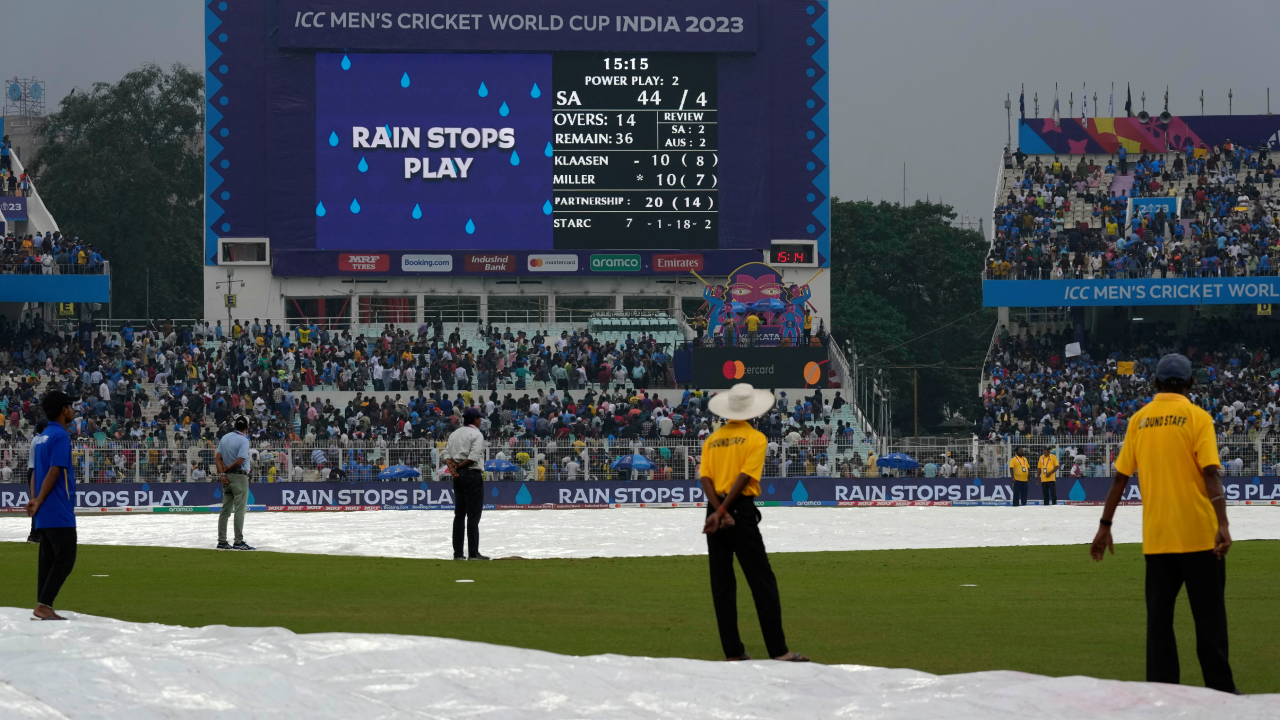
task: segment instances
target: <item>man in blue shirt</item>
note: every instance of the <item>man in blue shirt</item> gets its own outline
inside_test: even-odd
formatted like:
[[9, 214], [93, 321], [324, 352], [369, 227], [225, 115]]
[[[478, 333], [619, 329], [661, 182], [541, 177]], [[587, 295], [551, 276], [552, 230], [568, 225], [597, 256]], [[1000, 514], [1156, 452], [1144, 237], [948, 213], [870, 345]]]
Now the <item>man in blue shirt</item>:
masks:
[[[248, 480], [250, 476], [250, 443], [244, 433], [248, 428], [248, 421], [243, 415], [234, 420], [234, 431], [226, 434], [220, 441], [215, 456], [215, 461], [222, 487], [223, 504], [219, 518], [217, 550], [254, 550], [243, 539], [243, 528], [248, 496]], [[227, 543], [227, 523], [234, 510], [234, 522], [235, 544]]]
[[75, 418], [71, 397], [55, 389], [44, 396], [41, 406], [50, 423], [34, 445], [34, 478], [39, 488], [38, 493], [26, 506], [26, 513], [34, 519], [35, 531], [40, 541], [38, 566], [37, 605], [33, 612], [34, 618], [42, 620], [65, 620], [52, 609], [55, 599], [75, 564], [77, 548], [77, 534], [74, 513], [75, 483], [70, 440], [65, 428]]

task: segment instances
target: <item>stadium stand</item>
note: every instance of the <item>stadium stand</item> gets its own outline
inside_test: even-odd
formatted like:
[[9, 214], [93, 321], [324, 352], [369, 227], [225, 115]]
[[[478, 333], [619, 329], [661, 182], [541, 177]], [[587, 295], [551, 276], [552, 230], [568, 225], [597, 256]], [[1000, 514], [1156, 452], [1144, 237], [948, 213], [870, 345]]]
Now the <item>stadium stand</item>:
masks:
[[[1138, 156], [1131, 166], [1130, 159], [1104, 155], [1040, 156], [1011, 155], [1006, 148], [994, 216], [996, 230], [984, 273], [987, 279], [1137, 278], [1274, 275], [1279, 260], [1280, 232], [1276, 221], [1280, 200], [1275, 193], [1276, 164], [1265, 146], [1256, 150], [1226, 144], [1209, 148], [1186, 147], [1182, 152]], [[1130, 197], [1181, 197], [1181, 217], [1166, 217], [1163, 212], [1131, 218], [1126, 217]]]
[[[639, 451], [653, 458], [653, 477], [692, 478], [701, 441], [717, 423], [704, 409], [708, 394], [695, 389], [674, 390], [669, 345], [683, 333], [674, 317], [617, 315], [592, 318], [586, 328], [528, 332], [493, 326], [446, 330], [440, 320], [412, 329], [387, 326], [373, 336], [310, 325], [287, 331], [270, 322], [231, 326], [161, 322], [139, 329], [126, 322], [117, 332], [100, 332], [85, 322], [76, 333], [58, 333], [38, 320], [17, 324], [0, 321], [0, 368], [9, 376], [0, 389], [0, 410], [6, 417], [3, 450], [13, 463], [23, 460], [23, 444], [38, 418], [38, 397], [55, 386], [77, 397], [73, 436], [79, 441], [87, 477], [100, 483], [135, 478], [204, 480], [211, 460], [209, 450], [236, 414], [249, 415], [254, 442], [272, 462], [263, 464], [264, 477], [369, 479], [391, 459], [423, 468], [423, 475], [439, 476], [439, 447], [469, 405], [482, 408], [495, 459], [511, 459], [529, 479], [567, 478], [627, 479], [607, 467], [617, 457]], [[809, 397], [788, 399], [784, 393], [761, 427], [771, 439], [770, 472], [787, 474], [859, 474], [870, 447], [853, 409], [840, 394], [816, 390]]]
[[[1280, 360], [1271, 354], [1280, 334], [1249, 305], [1126, 308], [1118, 301], [1114, 306], [1006, 309], [992, 339], [979, 389], [975, 459], [983, 455], [999, 470], [1014, 446], [1058, 452], [1067, 475], [1108, 475], [1131, 416], [1152, 398], [1155, 363], [1166, 353], [1179, 352], [1192, 359], [1197, 385], [1190, 398], [1213, 415], [1228, 474], [1261, 473], [1280, 461], [1280, 448], [1271, 437], [1280, 393]], [[1274, 157], [1265, 145], [1253, 150], [1226, 142], [1220, 145], [1143, 155], [1025, 155], [1005, 150], [996, 192], [995, 229], [983, 276], [988, 280], [1097, 280], [1273, 276], [1280, 258], [1280, 205]], [[1179, 212], [1128, 216], [1131, 198], [1180, 197]]]

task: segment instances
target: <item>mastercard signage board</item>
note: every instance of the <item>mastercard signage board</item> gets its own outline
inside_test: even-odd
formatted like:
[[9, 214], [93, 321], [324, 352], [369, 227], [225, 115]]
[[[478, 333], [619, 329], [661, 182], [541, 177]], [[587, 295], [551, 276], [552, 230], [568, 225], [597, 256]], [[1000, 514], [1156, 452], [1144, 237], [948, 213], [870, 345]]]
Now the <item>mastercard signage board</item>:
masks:
[[679, 382], [688, 382], [705, 389], [723, 389], [738, 383], [749, 383], [758, 388], [826, 387], [828, 379], [828, 354], [826, 347], [757, 347], [753, 348], [699, 348], [692, 350], [691, 377], [686, 379], [676, 377]]

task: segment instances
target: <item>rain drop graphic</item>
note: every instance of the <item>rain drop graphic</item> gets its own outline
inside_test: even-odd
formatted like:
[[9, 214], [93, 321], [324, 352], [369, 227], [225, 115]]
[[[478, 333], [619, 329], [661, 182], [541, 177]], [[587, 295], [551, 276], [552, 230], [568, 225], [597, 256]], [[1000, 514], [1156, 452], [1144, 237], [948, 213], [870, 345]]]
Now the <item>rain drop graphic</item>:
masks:
[[421, 210], [420, 205], [416, 204], [412, 212], [412, 217], [415, 219], [421, 219], [423, 214]]
[[522, 485], [516, 496], [516, 504], [521, 505], [526, 505], [531, 504], [532, 500], [531, 494], [525, 484]]
[[553, 157], [553, 150], [552, 143], [548, 142], [544, 151], [545, 157]]
[[353, 200], [349, 208], [352, 213], [359, 213], [361, 209], [357, 199], [353, 198]]
[[473, 220], [469, 219], [465, 227], [466, 232], [469, 234], [473, 234], [475, 231], [475, 226]]
[[498, 488], [494, 486], [491, 491], [491, 495], [494, 497], [498, 497], [499, 493]]
[[792, 494], [792, 500], [796, 502], [804, 502], [808, 501], [809, 497], [808, 491], [804, 486], [802, 481], [798, 481], [795, 489]]
[[531, 97], [535, 99], [541, 97], [541, 91], [536, 82], [535, 82], [531, 90]]
[[511, 155], [510, 162], [513, 166], [519, 165], [520, 161], [519, 155], [514, 149]]
[[550, 199], [544, 203], [543, 210], [544, 214], [551, 215], [553, 211], [553, 208]]
[[331, 132], [329, 139], [329, 144], [335, 148], [339, 143], [339, 139], [337, 135], [336, 136], [336, 131]]
[[362, 173], [367, 171], [369, 167], [365, 159], [364, 160], [363, 156], [358, 165], [358, 170]]
[[488, 96], [489, 92], [487, 87], [483, 81], [480, 86], [478, 91], [478, 95], [483, 98]]
[[402, 88], [408, 88], [410, 85], [410, 79], [406, 71], [402, 76], [400, 83]]
[[326, 210], [322, 202], [318, 202], [316, 209], [316, 215], [319, 217], [324, 217], [326, 213]]
[[1087, 496], [1079, 480], [1077, 480], [1068, 495], [1069, 500], [1073, 502], [1083, 502]]
[[505, 100], [499, 110], [501, 116], [505, 117], [509, 114], [510, 110]]
[[343, 70], [349, 70], [351, 66], [351, 62], [345, 54], [341, 62], [341, 66]]
[[775, 490], [774, 485], [770, 484], [766, 490], [767, 494], [771, 495], [774, 494]]

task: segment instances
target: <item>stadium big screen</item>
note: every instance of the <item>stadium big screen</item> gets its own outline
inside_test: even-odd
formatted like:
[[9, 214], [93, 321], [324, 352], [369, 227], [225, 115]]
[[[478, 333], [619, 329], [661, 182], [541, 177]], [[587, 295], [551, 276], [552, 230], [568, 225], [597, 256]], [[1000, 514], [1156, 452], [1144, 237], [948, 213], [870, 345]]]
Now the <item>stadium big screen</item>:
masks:
[[207, 5], [208, 102], [206, 260], [215, 264], [218, 238], [271, 238], [274, 275], [536, 273], [728, 272], [780, 241], [813, 241], [819, 266], [828, 264], [826, 5], [788, 0], [704, 0], [629, 2], [411, 2], [407, 0], [215, 0]]

